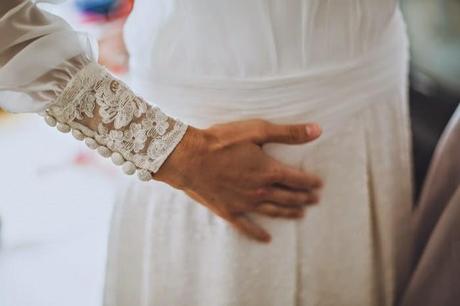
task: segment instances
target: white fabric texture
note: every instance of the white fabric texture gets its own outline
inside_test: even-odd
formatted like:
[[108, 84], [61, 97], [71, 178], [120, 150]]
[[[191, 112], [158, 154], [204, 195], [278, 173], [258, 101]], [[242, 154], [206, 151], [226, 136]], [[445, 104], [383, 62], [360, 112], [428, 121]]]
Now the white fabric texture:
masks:
[[324, 127], [324, 135], [314, 143], [297, 146], [269, 144], [265, 148], [268, 153], [287, 164], [316, 173], [324, 179], [325, 187], [320, 205], [309, 209], [304, 220], [290, 221], [254, 216], [274, 236], [270, 245], [258, 244], [235, 232], [233, 228], [182, 193], [162, 184], [132, 184], [120, 197], [114, 213], [110, 241], [105, 306], [139, 305], [288, 306], [338, 305], [345, 306], [393, 305], [408, 275], [411, 234], [409, 227], [412, 203], [409, 132], [406, 87], [408, 51], [404, 24], [395, 0], [295, 0], [289, 1], [247, 0], [137, 0], [125, 32], [130, 55], [135, 89], [148, 99], [156, 102], [164, 111], [200, 128], [236, 119], [261, 118], [280, 123], [317, 121]]
[[36, 4], [29, 1], [8, 0], [0, 4], [0, 103], [0, 107], [12, 112], [39, 112], [44, 115], [47, 123], [52, 126], [57, 126], [58, 130], [66, 133], [71, 132], [76, 139], [85, 141], [90, 148], [95, 149], [104, 157], [111, 157], [114, 163], [121, 166], [126, 174], [133, 174], [137, 171], [138, 177], [144, 181], [152, 180], [152, 174], [158, 171], [161, 166], [185, 134], [187, 127], [181, 122], [167, 116], [159, 109], [148, 104], [96, 63], [94, 54], [90, 40], [86, 35], [76, 32], [62, 19], [38, 8]]

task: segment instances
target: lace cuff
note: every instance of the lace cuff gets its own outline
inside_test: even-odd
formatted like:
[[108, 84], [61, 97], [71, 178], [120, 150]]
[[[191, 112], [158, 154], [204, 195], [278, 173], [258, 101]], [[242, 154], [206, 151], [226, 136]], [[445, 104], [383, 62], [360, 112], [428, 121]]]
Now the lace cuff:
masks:
[[152, 173], [156, 173], [172, 151], [182, 138], [187, 128], [185, 124], [167, 116], [159, 109], [148, 104], [141, 98], [137, 96], [122, 82], [113, 78], [106, 70], [96, 63], [90, 63], [76, 74], [53, 104], [42, 114], [49, 126], [56, 126], [59, 131], [66, 133], [71, 132], [76, 139], [85, 141], [88, 147], [95, 150], [104, 157], [110, 157], [116, 165], [121, 165], [124, 172], [132, 176], [136, 171], [141, 180], [146, 181], [152, 179]]

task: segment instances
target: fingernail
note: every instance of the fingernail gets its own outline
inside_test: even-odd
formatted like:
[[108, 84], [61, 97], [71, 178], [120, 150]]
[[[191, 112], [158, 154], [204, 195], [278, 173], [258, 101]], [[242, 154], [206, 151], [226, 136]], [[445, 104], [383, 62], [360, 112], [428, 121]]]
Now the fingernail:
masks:
[[322, 180], [318, 180], [316, 183], [316, 186], [314, 187], [320, 188], [324, 187], [322, 186], [324, 185]]
[[320, 134], [321, 133], [321, 129], [319, 125], [315, 124], [310, 124], [306, 125], [306, 131], [309, 136], [315, 136]]

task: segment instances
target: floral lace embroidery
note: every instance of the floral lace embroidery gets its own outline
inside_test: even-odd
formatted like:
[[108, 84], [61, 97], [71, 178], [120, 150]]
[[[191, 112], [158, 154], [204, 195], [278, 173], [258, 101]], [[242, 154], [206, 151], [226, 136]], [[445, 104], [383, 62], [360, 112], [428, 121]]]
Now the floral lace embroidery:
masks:
[[131, 91], [127, 90], [125, 86], [121, 86], [118, 80], [106, 80], [102, 85], [103, 90], [97, 90], [94, 94], [96, 101], [100, 108], [99, 111], [103, 123], [107, 124], [113, 122], [115, 129], [119, 129], [128, 125], [134, 118], [138, 118], [145, 114], [147, 107], [146, 103], [141, 98], [134, 96]]
[[[133, 94], [126, 85], [115, 79], [101, 67], [95, 63], [91, 63], [80, 71], [69, 83], [53, 105], [46, 110], [47, 122], [53, 125], [58, 123], [58, 129], [64, 132], [71, 131], [79, 139], [91, 138], [95, 140], [85, 140], [90, 147], [106, 147], [97, 151], [107, 157], [111, 155], [116, 164], [133, 163], [138, 170], [145, 170], [156, 172], [184, 135], [187, 126], [181, 122], [173, 119], [162, 113], [159, 108], [150, 106], [141, 98]], [[101, 118], [96, 131], [91, 130], [81, 122], [86, 118], [97, 118]], [[125, 168], [131, 173], [134, 169], [128, 164]], [[145, 171], [140, 176], [146, 177]]]

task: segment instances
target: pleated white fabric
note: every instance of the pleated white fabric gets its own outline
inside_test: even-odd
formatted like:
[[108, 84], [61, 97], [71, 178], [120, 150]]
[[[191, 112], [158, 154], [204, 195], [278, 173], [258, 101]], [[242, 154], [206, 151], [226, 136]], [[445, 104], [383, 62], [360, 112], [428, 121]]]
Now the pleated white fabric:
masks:
[[271, 245], [261, 245], [241, 236], [228, 225], [182, 193], [162, 184], [132, 184], [121, 196], [115, 209], [110, 240], [105, 305], [186, 306], [228, 306], [393, 305], [402, 284], [406, 281], [411, 237], [409, 222], [411, 210], [411, 182], [408, 116], [406, 101], [407, 45], [404, 25], [395, 0], [292, 0], [288, 1], [202, 0], [138, 0], [127, 25], [126, 32], [131, 55], [135, 89], [167, 113], [195, 126], [204, 127], [220, 122], [250, 118], [262, 118], [281, 123], [318, 121], [325, 130], [324, 136], [314, 143], [300, 146], [266, 145], [266, 151], [283, 162], [319, 174], [326, 183], [321, 204], [308, 210], [306, 218], [300, 221], [277, 220], [261, 217], [256, 219], [274, 235]]

